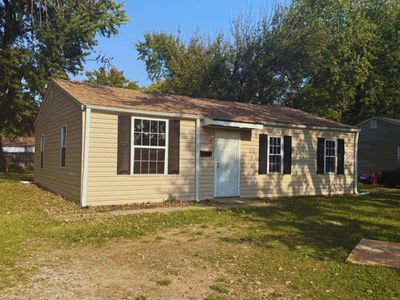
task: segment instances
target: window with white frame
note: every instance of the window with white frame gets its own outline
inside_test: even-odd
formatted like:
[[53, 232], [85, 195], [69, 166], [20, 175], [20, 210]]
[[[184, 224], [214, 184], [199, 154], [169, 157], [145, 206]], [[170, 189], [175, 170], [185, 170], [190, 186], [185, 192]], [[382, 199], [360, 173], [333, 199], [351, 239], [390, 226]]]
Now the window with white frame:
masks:
[[133, 136], [133, 174], [166, 174], [167, 149], [167, 127], [168, 125], [167, 120], [155, 119], [134, 118], [133, 127], [134, 125]]
[[335, 173], [336, 171], [336, 141], [334, 140], [325, 140], [325, 173]]
[[282, 173], [283, 152], [282, 137], [269, 137], [268, 161], [268, 172], [271, 173]]
[[40, 138], [40, 168], [44, 168], [44, 155], [45, 141], [45, 137], [43, 134]]
[[371, 120], [370, 123], [370, 128], [372, 129], [376, 129], [377, 127], [377, 121], [375, 120]]
[[60, 166], [62, 167], [66, 167], [66, 156], [67, 138], [67, 127], [66, 125], [61, 128], [60, 145]]

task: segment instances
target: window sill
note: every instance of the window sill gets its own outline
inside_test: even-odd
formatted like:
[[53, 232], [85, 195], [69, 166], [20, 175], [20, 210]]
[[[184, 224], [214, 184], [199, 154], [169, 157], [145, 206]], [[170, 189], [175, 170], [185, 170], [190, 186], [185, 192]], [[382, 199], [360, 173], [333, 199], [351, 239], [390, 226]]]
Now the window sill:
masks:
[[150, 177], [155, 176], [159, 177], [163, 176], [167, 176], [180, 175], [178, 174], [117, 174], [117, 176], [122, 176], [139, 177]]

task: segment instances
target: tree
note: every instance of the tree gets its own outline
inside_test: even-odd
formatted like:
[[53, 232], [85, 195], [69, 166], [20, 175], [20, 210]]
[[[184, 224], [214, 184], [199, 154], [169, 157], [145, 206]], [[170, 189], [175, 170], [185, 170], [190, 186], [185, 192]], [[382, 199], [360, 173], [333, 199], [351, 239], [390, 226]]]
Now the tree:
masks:
[[132, 82], [127, 79], [124, 75], [123, 71], [119, 71], [112, 65], [108, 70], [104, 67], [101, 67], [97, 70], [90, 72], [86, 72], [87, 79], [85, 81], [89, 83], [93, 84], [125, 88], [137, 90], [140, 88], [136, 82]]
[[354, 124], [362, 120], [375, 115], [384, 115], [398, 118], [400, 114], [400, 90], [394, 86], [399, 86], [400, 40], [399, 26], [400, 14], [400, 4], [399, 0], [391, 1], [381, 1], [377, 0], [361, 1], [342, 0], [338, 1], [314, 1], [304, 0], [295, 2], [288, 15], [288, 20], [297, 26], [293, 30], [305, 30], [313, 27], [314, 33], [314, 40], [319, 41], [308, 50], [308, 65], [303, 72], [304, 84], [297, 93], [293, 93], [288, 102], [292, 106], [336, 120]]
[[143, 41], [136, 44], [139, 55], [139, 59], [144, 61], [149, 77], [153, 82], [149, 89], [161, 92], [238, 101], [271, 104], [284, 103], [289, 92], [302, 83], [302, 79], [299, 72], [303, 63], [293, 63], [293, 55], [302, 56], [294, 49], [299, 49], [303, 40], [299, 38], [295, 39], [290, 37], [285, 20], [287, 9], [279, 7], [272, 18], [265, 18], [253, 23], [243, 16], [234, 20], [231, 32], [232, 36], [226, 39], [222, 33], [218, 34], [213, 38], [201, 36], [197, 33], [185, 44], [178, 35], [157, 32], [145, 34]]
[[[0, 148], [2, 136], [12, 136], [31, 133], [33, 121], [39, 103], [43, 96], [47, 84], [52, 77], [67, 77], [67, 74], [76, 74], [82, 70], [83, 63], [90, 52], [97, 43], [96, 35], [108, 36], [117, 34], [117, 28], [127, 20], [122, 4], [111, 0], [83, 0], [79, 1], [69, 0], [62, 1], [54, 0], [2, 0], [0, 4]], [[4, 166], [2, 157], [0, 152], [0, 168]]]
[[143, 41], [136, 44], [140, 59], [144, 61], [150, 78], [153, 82], [152, 89], [162, 92], [248, 102], [291, 106], [334, 120], [354, 124], [373, 115], [379, 115], [398, 118], [400, 114], [400, 32], [400, 0], [293, 0], [289, 6], [276, 8], [272, 13], [270, 18], [265, 17], [253, 22], [244, 17], [237, 18], [233, 23], [231, 37], [225, 38], [221, 33], [213, 38], [200, 38], [197, 32], [186, 44], [179, 37], [172, 34], [158, 32], [146, 34]]

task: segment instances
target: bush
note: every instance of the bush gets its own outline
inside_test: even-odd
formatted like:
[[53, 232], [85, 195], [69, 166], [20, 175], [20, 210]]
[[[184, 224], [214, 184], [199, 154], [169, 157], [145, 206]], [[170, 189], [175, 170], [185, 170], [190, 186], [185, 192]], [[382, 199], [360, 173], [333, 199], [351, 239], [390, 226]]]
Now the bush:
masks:
[[400, 169], [397, 169], [393, 170], [387, 170], [383, 171], [379, 179], [379, 183], [387, 187], [400, 187]]
[[170, 194], [169, 193], [167, 200], [166, 198], [163, 202], [166, 204], [175, 204], [177, 201], [176, 197], [174, 195]]

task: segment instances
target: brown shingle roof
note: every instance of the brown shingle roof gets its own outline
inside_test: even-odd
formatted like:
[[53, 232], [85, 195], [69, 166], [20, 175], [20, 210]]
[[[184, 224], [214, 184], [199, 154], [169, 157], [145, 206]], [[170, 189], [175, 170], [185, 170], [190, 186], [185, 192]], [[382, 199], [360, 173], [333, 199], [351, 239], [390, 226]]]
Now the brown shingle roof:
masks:
[[33, 137], [17, 137], [13, 139], [4, 138], [2, 141], [3, 146], [12, 147], [17, 147], [34, 146], [35, 144], [35, 138]]
[[268, 105], [264, 105], [199, 98], [175, 95], [166, 95], [147, 93], [140, 91], [127, 89], [93, 85], [79, 82], [56, 79], [56, 83], [79, 102], [86, 105], [96, 105], [127, 109], [157, 112], [164, 112], [199, 115], [217, 120], [244, 122], [261, 124], [276, 123], [315, 126], [350, 129], [354, 127], [325, 119], [291, 108]]

